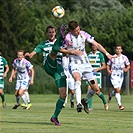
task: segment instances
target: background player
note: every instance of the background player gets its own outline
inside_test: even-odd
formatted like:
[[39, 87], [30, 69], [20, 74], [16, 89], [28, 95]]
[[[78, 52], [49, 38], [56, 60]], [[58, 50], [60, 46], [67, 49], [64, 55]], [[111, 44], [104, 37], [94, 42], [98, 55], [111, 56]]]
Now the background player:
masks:
[[113, 95], [114, 97], [115, 95], [116, 100], [120, 110], [124, 110], [124, 108], [121, 103], [121, 97], [120, 93], [122, 85], [124, 78], [124, 72], [127, 72], [130, 68], [130, 63], [128, 58], [126, 57], [128, 56], [123, 55], [122, 52], [122, 46], [120, 45], [116, 45], [115, 51], [116, 51], [117, 58], [113, 58], [108, 61], [107, 64], [107, 71], [110, 76], [110, 79], [112, 84], [114, 88], [114, 89], [110, 94], [109, 92], [109, 97], [108, 102], [110, 102]]
[[33, 84], [34, 82], [34, 71], [33, 66], [29, 61], [24, 58], [24, 51], [22, 50], [18, 50], [17, 53], [17, 57], [19, 57], [14, 60], [12, 65], [13, 67], [11, 75], [9, 79], [9, 82], [12, 82], [12, 78], [17, 74], [17, 78], [16, 85], [15, 89], [16, 89], [15, 93], [16, 99], [17, 104], [12, 108], [14, 109], [18, 109], [16, 108], [20, 106], [20, 97], [22, 97], [22, 99], [25, 105], [25, 109], [27, 109], [27, 110], [31, 107], [31, 103], [28, 101], [30, 101], [29, 98], [29, 94], [27, 90], [28, 90], [29, 84]]
[[5, 58], [1, 56], [1, 51], [0, 54], [0, 94], [2, 101], [2, 105], [4, 109], [6, 106], [4, 92], [3, 93], [4, 85], [4, 78], [6, 77], [9, 70], [8, 62], [7, 62]]
[[[92, 43], [92, 51], [88, 53], [88, 57], [91, 64], [94, 69], [94, 74], [95, 72], [98, 84], [98, 87], [101, 88], [102, 88], [102, 75], [101, 70], [105, 69], [106, 67], [105, 58], [104, 60], [104, 55], [99, 51], [97, 49], [96, 45], [93, 45]], [[102, 93], [101, 91], [100, 93], [99, 98], [101, 98], [101, 101], [102, 99], [104, 105], [106, 106], [107, 103], [105, 98], [103, 94]], [[89, 110], [91, 110], [93, 108], [92, 105], [92, 96], [88, 101], [89, 106]], [[88, 83], [87, 81], [88, 89], [89, 91], [91, 88], [91, 87]]]

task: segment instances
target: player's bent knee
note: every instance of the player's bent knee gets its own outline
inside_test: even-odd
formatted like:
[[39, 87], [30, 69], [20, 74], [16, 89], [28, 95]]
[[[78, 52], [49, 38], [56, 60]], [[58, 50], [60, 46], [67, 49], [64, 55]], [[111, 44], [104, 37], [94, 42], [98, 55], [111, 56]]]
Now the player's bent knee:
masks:
[[60, 94], [60, 97], [63, 99], [65, 99], [67, 95], [65, 94], [67, 93], [62, 93], [64, 94]]

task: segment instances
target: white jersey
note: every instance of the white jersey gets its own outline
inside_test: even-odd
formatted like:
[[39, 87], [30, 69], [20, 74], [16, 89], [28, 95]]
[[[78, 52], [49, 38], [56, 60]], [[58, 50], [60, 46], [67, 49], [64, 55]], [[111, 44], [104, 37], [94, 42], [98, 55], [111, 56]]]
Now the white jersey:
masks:
[[129, 59], [127, 58], [128, 57], [122, 54], [119, 56], [121, 57], [113, 58], [107, 62], [107, 65], [111, 66], [111, 68], [112, 74], [123, 75], [124, 73], [123, 69], [128, 65], [130, 64]]
[[80, 31], [80, 34], [77, 36], [72, 35], [74, 34], [68, 33], [66, 36], [65, 42], [66, 41], [65, 47], [69, 50], [77, 49], [83, 51], [84, 54], [80, 56], [70, 55], [70, 63], [77, 64], [84, 64], [89, 63], [90, 67], [91, 65], [89, 62], [85, 49], [85, 43], [86, 41], [90, 43], [94, 40], [94, 37], [93, 37], [86, 32], [84, 31]]
[[31, 73], [30, 69], [34, 67], [33, 66], [29, 61], [24, 58], [21, 59], [23, 60], [18, 60], [18, 58], [16, 58], [13, 62], [13, 64], [12, 64], [15, 70], [17, 70], [17, 80], [20, 80], [29, 79], [31, 75]]
[[107, 62], [107, 65], [111, 66], [111, 71], [112, 71], [110, 79], [112, 84], [114, 88], [119, 88], [120, 90], [124, 79], [124, 73], [123, 69], [128, 65], [130, 64], [129, 60], [128, 60], [127, 56], [126, 56], [122, 54], [119, 56], [121, 57], [113, 58]]

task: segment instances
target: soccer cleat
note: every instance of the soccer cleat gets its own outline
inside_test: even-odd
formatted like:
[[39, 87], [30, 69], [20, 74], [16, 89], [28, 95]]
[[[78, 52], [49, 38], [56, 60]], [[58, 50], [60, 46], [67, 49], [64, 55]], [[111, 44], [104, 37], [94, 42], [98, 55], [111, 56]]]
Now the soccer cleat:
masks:
[[51, 117], [50, 121], [52, 122], [57, 126], [61, 126], [58, 120], [58, 118], [55, 118]]
[[25, 107], [27, 106], [23, 103], [22, 102], [21, 107]]
[[32, 105], [31, 103], [28, 103], [28, 108], [29, 110]]
[[106, 110], [110, 109], [109, 108], [108, 104], [104, 104], [105, 111]]
[[85, 99], [84, 101], [84, 97], [81, 101], [81, 102], [84, 107], [84, 111], [88, 114], [89, 113], [88, 104], [89, 103], [86, 103]]
[[71, 102], [71, 108], [74, 108], [74, 102], [71, 101], [70, 104]]
[[3, 102], [2, 103], [3, 108], [6, 108], [6, 104], [7, 103]]
[[77, 106], [77, 110], [78, 114], [80, 112], [82, 112], [82, 105], [79, 103]]
[[21, 105], [19, 104], [12, 107], [14, 108], [11, 109], [16, 109]]
[[66, 33], [66, 27], [67, 29], [66, 24], [62, 24], [60, 28], [60, 36], [64, 39], [65, 39]]
[[124, 108], [121, 104], [119, 107], [120, 110], [124, 110]]
[[110, 92], [108, 95], [108, 102], [109, 104], [112, 98], [110, 95]]

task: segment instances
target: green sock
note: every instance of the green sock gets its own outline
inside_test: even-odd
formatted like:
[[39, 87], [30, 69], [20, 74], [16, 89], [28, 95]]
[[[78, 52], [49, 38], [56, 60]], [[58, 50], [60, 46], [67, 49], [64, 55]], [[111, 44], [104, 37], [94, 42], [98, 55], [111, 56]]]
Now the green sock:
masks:
[[5, 100], [4, 93], [1, 94], [2, 102], [6, 101]]
[[92, 96], [88, 101], [89, 108], [93, 108], [92, 105]]
[[101, 98], [104, 104], [106, 104], [106, 100], [102, 92], [99, 92], [101, 93], [97, 96]]
[[61, 45], [63, 42], [63, 41], [62, 37], [59, 36], [55, 42], [52, 48], [52, 52], [53, 54], [57, 54], [60, 49]]
[[57, 118], [59, 114], [60, 113], [62, 108], [63, 108], [63, 105], [65, 101], [65, 99], [59, 98], [58, 99], [56, 103], [56, 108], [54, 113], [52, 117], [55, 118]]

